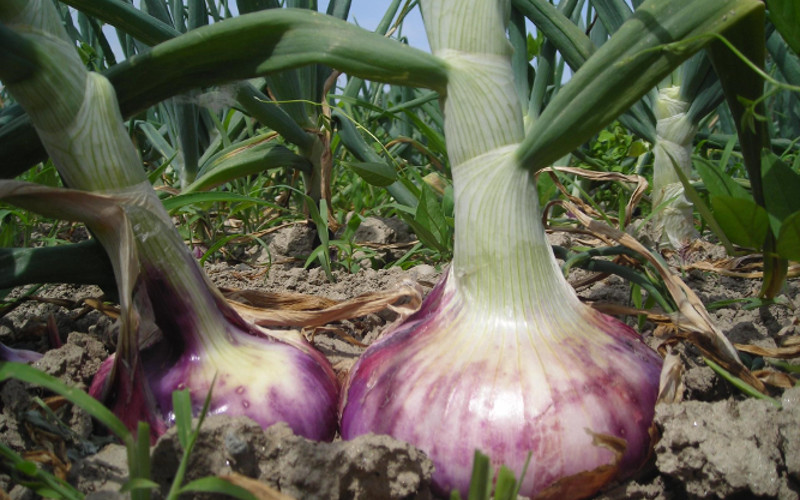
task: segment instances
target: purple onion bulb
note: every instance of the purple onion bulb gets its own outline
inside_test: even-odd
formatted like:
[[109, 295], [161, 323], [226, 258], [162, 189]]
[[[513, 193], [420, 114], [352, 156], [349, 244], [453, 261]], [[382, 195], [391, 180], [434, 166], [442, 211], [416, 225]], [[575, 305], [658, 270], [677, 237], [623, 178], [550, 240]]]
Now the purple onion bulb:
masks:
[[634, 472], [649, 455], [651, 427], [662, 359], [630, 328], [617, 320], [576, 302], [562, 317], [525, 315], [517, 318], [477, 307], [455, 289], [452, 271], [431, 292], [418, 312], [368, 348], [350, 372], [341, 409], [341, 433], [345, 440], [367, 433], [387, 434], [415, 445], [431, 456], [436, 468], [433, 478], [435, 490], [447, 496], [453, 488], [467, 494], [475, 448], [489, 455], [495, 468], [504, 463], [519, 476], [529, 451], [533, 455], [519, 494], [533, 497], [557, 480], [614, 462], [612, 451], [593, 445], [591, 433], [618, 436], [628, 443], [619, 467], [621, 476]]

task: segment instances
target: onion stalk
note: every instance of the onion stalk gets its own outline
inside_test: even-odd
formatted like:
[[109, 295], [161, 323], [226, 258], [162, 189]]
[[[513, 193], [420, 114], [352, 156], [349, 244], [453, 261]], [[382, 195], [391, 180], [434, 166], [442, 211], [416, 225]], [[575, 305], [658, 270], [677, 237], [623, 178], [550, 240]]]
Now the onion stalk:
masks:
[[654, 145], [653, 205], [658, 211], [654, 217], [656, 234], [660, 235], [661, 241], [678, 250], [687, 246], [698, 234], [694, 226], [693, 205], [686, 196], [683, 185], [676, 170], [679, 169], [687, 178], [691, 175], [693, 143], [698, 128], [688, 116], [690, 103], [681, 98], [680, 86], [671, 86], [660, 89], [655, 105], [656, 125], [656, 141]]
[[[17, 1], [0, 4], [0, 19], [15, 32], [32, 69], [18, 75], [1, 73], [15, 99], [26, 109], [49, 155], [67, 186], [100, 194], [84, 194], [98, 203], [81, 208], [88, 223], [112, 258], [123, 254], [133, 257], [114, 260], [114, 271], [120, 291], [123, 325], [118, 354], [103, 365], [89, 392], [111, 404], [133, 430], [138, 420], [148, 421], [158, 433], [172, 419], [171, 394], [174, 389], [189, 388], [195, 412], [201, 408], [215, 376], [217, 380], [209, 412], [249, 416], [264, 427], [285, 420], [296, 433], [312, 439], [333, 439], [337, 427], [338, 382], [327, 360], [299, 335], [272, 331], [247, 323], [231, 308], [202, 272], [145, 176], [140, 159], [124, 128], [113, 87], [103, 75], [87, 72], [50, 1]], [[6, 181], [11, 197], [27, 189]], [[58, 211], [57, 203], [66, 202], [53, 193], [48, 210]], [[118, 219], [103, 220], [102, 211], [117, 213]], [[130, 233], [129, 246], [119, 238]]]
[[[444, 108], [448, 155], [451, 161], [455, 203], [454, 257], [451, 267], [417, 312], [368, 348], [349, 374], [341, 407], [341, 433], [346, 440], [368, 432], [389, 434], [422, 448], [435, 462], [434, 486], [441, 495], [455, 489], [467, 495], [474, 449], [487, 453], [496, 469], [503, 463], [519, 474], [529, 452], [533, 455], [519, 494], [533, 497], [551, 488], [562, 488], [565, 479], [606, 466], [618, 471], [618, 478], [631, 473], [646, 459], [662, 361], [629, 327], [582, 304], [560, 271], [541, 226], [534, 174], [519, 160], [518, 149], [524, 137], [523, 120], [512, 77], [509, 44], [505, 37], [510, 2], [432, 0], [420, 3], [433, 53], [447, 62], [449, 79]], [[626, 444], [622, 457], [593, 443], [599, 434], [623, 439]], [[579, 482], [566, 480], [569, 489]]]

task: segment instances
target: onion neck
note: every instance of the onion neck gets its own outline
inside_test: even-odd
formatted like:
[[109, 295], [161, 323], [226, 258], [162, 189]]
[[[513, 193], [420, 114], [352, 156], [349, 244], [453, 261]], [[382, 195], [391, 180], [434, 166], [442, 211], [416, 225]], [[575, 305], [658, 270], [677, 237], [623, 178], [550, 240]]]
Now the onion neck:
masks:
[[507, 318], [556, 317], [568, 316], [567, 311], [580, 311], [575, 293], [563, 277], [553, 256], [542, 225], [535, 182], [531, 173], [515, 160], [514, 150], [524, 137], [523, 117], [514, 84], [511, 63], [511, 47], [505, 35], [510, 9], [510, 1], [462, 0], [430, 0], [421, 2], [426, 28], [433, 53], [448, 63], [448, 88], [444, 101], [445, 131], [453, 178], [455, 203], [455, 240], [450, 282], [464, 298], [483, 313], [498, 314]]

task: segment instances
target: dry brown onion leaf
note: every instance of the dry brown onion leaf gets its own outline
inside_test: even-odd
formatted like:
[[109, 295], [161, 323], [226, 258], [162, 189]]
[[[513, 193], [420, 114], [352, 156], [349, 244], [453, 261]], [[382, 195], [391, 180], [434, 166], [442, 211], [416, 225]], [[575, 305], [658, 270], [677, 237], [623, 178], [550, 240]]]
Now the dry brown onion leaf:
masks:
[[795, 336], [795, 338], [787, 340], [782, 347], [770, 348], [761, 347], [756, 345], [740, 344], [734, 344], [734, 346], [737, 350], [758, 356], [782, 359], [791, 359], [800, 357], [800, 343]]
[[35, 450], [24, 452], [22, 456], [25, 460], [45, 465], [49, 465], [52, 469], [53, 475], [65, 481], [71, 467], [70, 463], [62, 460], [53, 452], [49, 450]]
[[110, 318], [115, 320], [119, 318], [120, 312], [119, 308], [98, 298], [90, 297], [83, 299], [83, 303], [90, 308], [98, 311], [104, 315]]
[[582, 200], [571, 195], [557, 178], [555, 171], [562, 172], [596, 181], [601, 181], [620, 182], [632, 184], [636, 186], [631, 195], [626, 205], [624, 226], [630, 224], [634, 210], [643, 196], [648, 186], [647, 180], [642, 176], [634, 174], [629, 175], [613, 172], [600, 172], [587, 170], [573, 167], [555, 166], [542, 169], [540, 171], [549, 173], [558, 189], [571, 201], [577, 205], [584, 207], [586, 213], [593, 213], [594, 209], [585, 204]]
[[[354, 298], [324, 306], [323, 310], [318, 308], [319, 304], [328, 304], [328, 300], [310, 296], [304, 296], [309, 299], [305, 303], [300, 294], [291, 294], [285, 301], [288, 307], [272, 307], [284, 300], [274, 297], [280, 294], [264, 294], [264, 292], [252, 291], [245, 294], [249, 302], [269, 304], [270, 307], [259, 307], [228, 298], [228, 302], [244, 319], [264, 327], [292, 326], [299, 327], [312, 327], [325, 325], [337, 321], [358, 317], [388, 309], [396, 313], [402, 318], [409, 316], [419, 308], [422, 298], [422, 292], [417, 284], [406, 281], [395, 289], [364, 294]], [[303, 304], [309, 305], [311, 308], [303, 308]]]
[[[722, 275], [732, 277], [750, 279], [759, 279], [763, 278], [763, 261], [747, 262], [755, 257], [751, 255], [735, 258], [727, 258], [711, 261], [702, 261], [693, 263], [686, 266], [688, 270], [695, 269], [706, 272], [713, 272]], [[796, 277], [800, 276], [800, 264], [796, 263], [790, 263], [787, 273], [787, 278]]]
[[336, 305], [338, 301], [318, 296], [298, 293], [282, 292], [265, 292], [260, 290], [227, 288], [220, 287], [219, 289], [225, 298], [236, 303], [251, 306], [258, 309], [275, 310], [273, 309], [299, 311], [322, 310]]
[[798, 382], [798, 380], [787, 373], [775, 371], [770, 369], [753, 370], [753, 375], [766, 384], [775, 387], [782, 389], [789, 389], [796, 386]]
[[627, 447], [627, 442], [623, 439], [615, 436], [594, 433], [585, 428], [586, 432], [592, 436], [593, 445], [605, 448], [613, 453], [614, 457], [612, 462], [588, 471], [583, 471], [573, 475], [562, 478], [553, 483], [536, 496], [534, 500], [560, 500], [565, 498], [574, 499], [582, 499], [591, 497], [616, 477], [619, 471], [619, 464]]
[[306, 337], [309, 341], [313, 341], [315, 336], [320, 333], [330, 333], [340, 338], [346, 342], [352, 345], [363, 348], [367, 347], [367, 344], [363, 343], [346, 333], [344, 329], [340, 328], [324, 326], [314, 327], [310, 333], [303, 332]]
[[670, 347], [665, 346], [666, 350], [663, 363], [659, 385], [659, 393], [657, 403], [676, 403], [682, 401], [685, 390], [685, 386], [683, 382], [683, 364], [679, 355]]
[[691, 342], [706, 356], [718, 363], [724, 368], [761, 392], [766, 392], [766, 387], [741, 362], [736, 351], [730, 342], [714, 324], [703, 303], [692, 290], [645, 247], [631, 235], [592, 219], [571, 202], [563, 201], [564, 205], [569, 209], [579, 222], [592, 232], [603, 235], [636, 252], [647, 260], [658, 272], [678, 308], [678, 312], [671, 315], [673, 322], [679, 330], [678, 336]]

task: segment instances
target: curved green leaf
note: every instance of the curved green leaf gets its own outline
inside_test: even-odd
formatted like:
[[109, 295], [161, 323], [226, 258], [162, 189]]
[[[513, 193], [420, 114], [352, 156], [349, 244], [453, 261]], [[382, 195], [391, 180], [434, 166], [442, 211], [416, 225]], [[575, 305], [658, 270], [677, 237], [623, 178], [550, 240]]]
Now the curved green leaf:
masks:
[[270, 74], [279, 71], [316, 63], [324, 64], [363, 78], [393, 84], [425, 87], [440, 91], [445, 89], [447, 78], [446, 64], [434, 56], [335, 18], [300, 9], [273, 9], [244, 15], [197, 29], [153, 47], [149, 52], [134, 56], [110, 69], [107, 75], [114, 84], [126, 113], [133, 109], [142, 109], [165, 98], [189, 89]]

